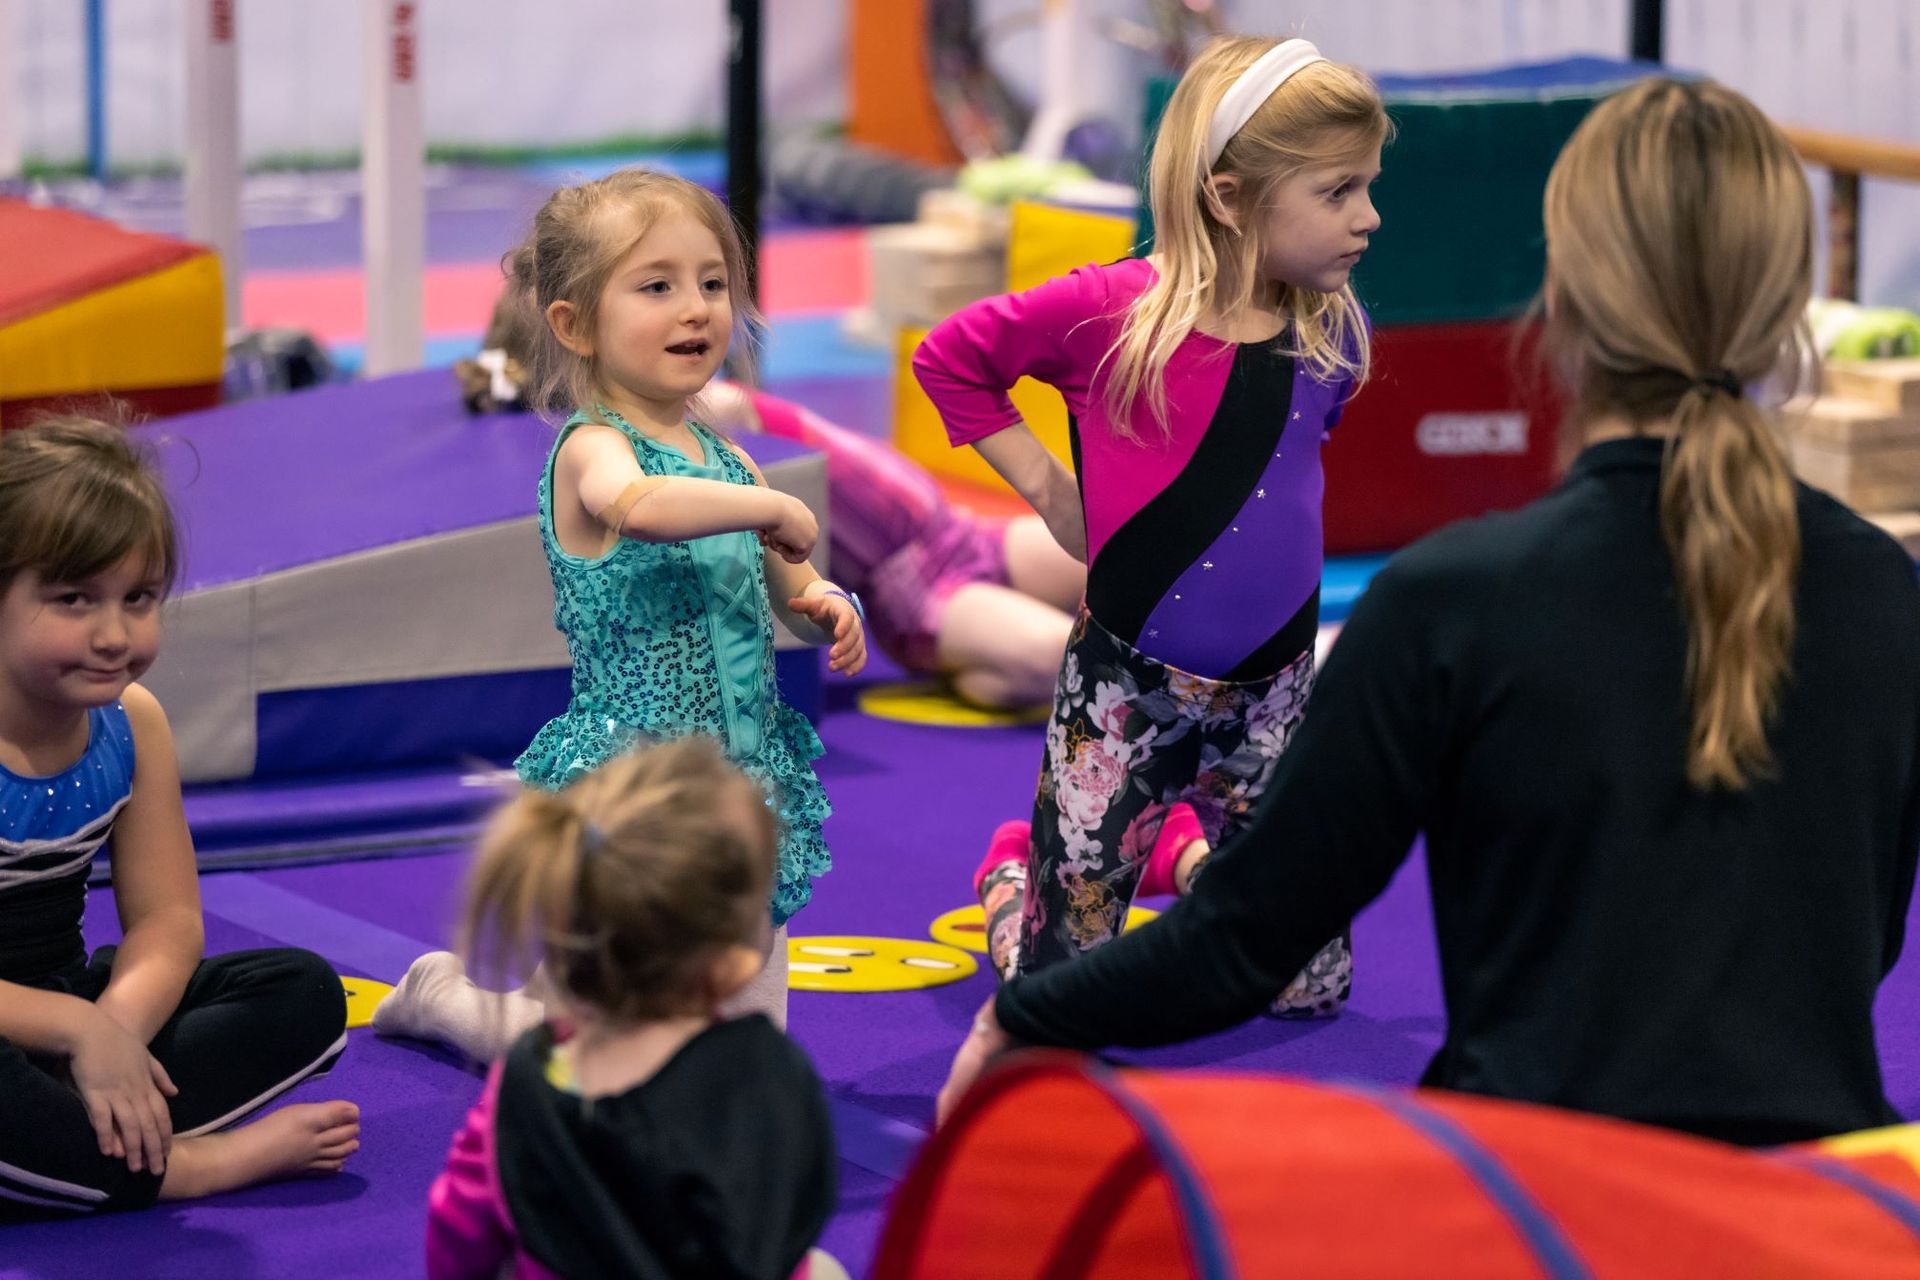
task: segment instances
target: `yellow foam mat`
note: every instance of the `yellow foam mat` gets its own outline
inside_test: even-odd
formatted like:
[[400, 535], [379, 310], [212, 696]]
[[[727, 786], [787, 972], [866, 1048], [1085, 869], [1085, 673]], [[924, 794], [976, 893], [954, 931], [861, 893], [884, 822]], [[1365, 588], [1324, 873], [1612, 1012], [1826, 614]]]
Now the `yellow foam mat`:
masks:
[[982, 708], [961, 700], [943, 685], [930, 681], [881, 684], [862, 691], [856, 700], [861, 712], [879, 719], [903, 723], [949, 727], [982, 728], [1043, 723], [1048, 717], [1051, 709], [1044, 704], [1026, 708], [1006, 709]]
[[394, 988], [389, 984], [370, 979], [350, 977], [343, 977], [341, 981], [347, 996], [347, 1027], [351, 1029], [370, 1025], [375, 1008]]
[[101, 290], [0, 327], [0, 399], [11, 400], [100, 390], [184, 386], [218, 382], [224, 363], [224, 322], [220, 263], [213, 254], [202, 254], [145, 276]]
[[[983, 909], [978, 903], [951, 910], [935, 918], [929, 928], [930, 936], [940, 943], [978, 954], [986, 954], [987, 946]], [[1129, 908], [1123, 932], [1135, 929], [1157, 917], [1159, 913], [1153, 909], [1134, 906]]]
[[[1131, 253], [1135, 231], [1134, 220], [1033, 203], [1014, 204], [1007, 256], [1009, 291], [1022, 291], [1088, 263], [1112, 262]], [[894, 445], [899, 450], [936, 475], [1006, 492], [1006, 484], [971, 448], [952, 448], [937, 412], [912, 375], [911, 360], [926, 330], [902, 329], [896, 354]], [[1043, 444], [1070, 469], [1072, 465], [1065, 404], [1054, 389], [1025, 377], [1011, 389], [1010, 399]]]
[[1009, 291], [1023, 291], [1089, 263], [1108, 263], [1132, 255], [1136, 228], [1133, 218], [1086, 212], [1037, 202], [1016, 202], [1012, 208], [1006, 264]]
[[1920, 1124], [1901, 1124], [1836, 1136], [1815, 1144], [1822, 1150], [1839, 1157], [1852, 1157], [1872, 1155], [1892, 1155], [1904, 1160], [1920, 1174]]
[[788, 985], [792, 991], [885, 992], [931, 988], [966, 979], [978, 971], [978, 962], [965, 950], [929, 941], [853, 936], [789, 937]]

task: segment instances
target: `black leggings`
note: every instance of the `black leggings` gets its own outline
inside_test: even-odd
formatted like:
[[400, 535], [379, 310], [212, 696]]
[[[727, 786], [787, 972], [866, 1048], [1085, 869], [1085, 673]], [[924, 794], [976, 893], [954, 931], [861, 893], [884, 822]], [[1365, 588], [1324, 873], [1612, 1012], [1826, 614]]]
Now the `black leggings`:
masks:
[[[282, 948], [231, 953], [203, 961], [190, 979], [178, 1007], [148, 1046], [179, 1090], [168, 1102], [176, 1138], [216, 1131], [246, 1118], [295, 1084], [329, 1069], [345, 1045], [345, 994], [339, 978], [322, 958], [300, 949]], [[0, 1221], [60, 1212], [91, 1212], [144, 1207], [156, 1200], [162, 1177], [150, 1171], [130, 1172], [125, 1160], [103, 1155], [83, 1102], [67, 1080], [65, 1060], [31, 1053], [0, 1037]], [[95, 1001], [108, 985], [114, 947], [98, 951], [89, 963], [27, 984]]]

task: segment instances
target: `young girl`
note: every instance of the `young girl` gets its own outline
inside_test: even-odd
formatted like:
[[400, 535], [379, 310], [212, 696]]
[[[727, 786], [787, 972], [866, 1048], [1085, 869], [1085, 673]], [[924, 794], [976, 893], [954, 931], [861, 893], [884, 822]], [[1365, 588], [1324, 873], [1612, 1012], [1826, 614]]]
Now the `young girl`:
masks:
[[[1085, 567], [1062, 551], [1036, 515], [1003, 520], [981, 518], [952, 505], [927, 471], [886, 443], [825, 419], [796, 403], [718, 379], [699, 397], [703, 422], [724, 432], [761, 432], [806, 445], [826, 454], [831, 530], [828, 567], [836, 580], [862, 597], [873, 642], [905, 670], [947, 677], [960, 697], [988, 707], [1028, 706], [1049, 699], [1074, 614], [1085, 588]], [[526, 363], [545, 324], [505, 297], [496, 307], [478, 356], [454, 366], [463, 401], [473, 413], [525, 408]]]
[[[1312, 680], [1322, 554], [1320, 442], [1369, 368], [1368, 326], [1347, 280], [1379, 221], [1368, 194], [1390, 126], [1375, 88], [1360, 72], [1322, 59], [1310, 43], [1246, 37], [1216, 41], [1194, 61], [1171, 98], [1154, 150], [1149, 186], [1158, 244], [1153, 258], [1080, 269], [1028, 292], [979, 302], [941, 323], [920, 346], [913, 367], [957, 445], [970, 444], [1043, 515], [1057, 539], [1089, 564], [1088, 592], [1062, 665], [1031, 828], [1003, 826], [978, 874], [996, 967], [1005, 975], [1055, 964], [1113, 939], [1150, 861], [1164, 890], [1175, 856], [1197, 854], [1243, 827], [1299, 720]], [[1069, 405], [1078, 484], [1021, 422], [1006, 392], [1024, 374], [1055, 385]], [[1329, 1012], [1345, 1000], [1352, 972], [1345, 939], [1335, 939], [1285, 991], [1276, 1012]], [[1170, 806], [1186, 801], [1199, 815], [1175, 838], [1162, 838]]]
[[542, 965], [565, 1029], [545, 1024], [524, 1034], [492, 1072], [430, 1193], [427, 1256], [433, 1280], [497, 1276], [511, 1259], [514, 1275], [789, 1277], [833, 1212], [837, 1163], [823, 1088], [801, 1050], [760, 1016], [717, 1022], [716, 1010], [757, 972], [777, 856], [775, 822], [757, 786], [726, 761], [711, 740], [693, 738], [650, 747], [603, 766], [561, 791], [527, 789], [494, 818], [470, 878], [462, 946], [482, 973]]
[[[798, 499], [771, 489], [747, 455], [689, 416], [692, 401], [717, 373], [733, 339], [754, 317], [751, 304], [731, 291], [746, 275], [742, 248], [724, 207], [704, 189], [670, 175], [630, 169], [555, 193], [538, 212], [530, 239], [511, 255], [511, 296], [538, 308], [542, 321], [530, 363], [534, 405], [577, 404], [559, 433], [538, 488], [540, 528], [556, 595], [555, 620], [573, 655], [570, 707], [540, 731], [515, 765], [525, 784], [557, 790], [644, 738], [710, 734], [778, 806], [781, 854], [771, 894], [771, 960], [747, 1002], [785, 1025], [785, 922], [809, 900], [812, 879], [830, 866], [820, 827], [831, 807], [809, 764], [823, 749], [809, 722], [781, 701], [774, 680], [772, 617], [776, 614], [801, 637], [830, 646], [829, 668], [851, 676], [865, 665], [865, 640], [857, 597], [816, 575], [806, 562], [818, 534], [814, 517]], [[476, 1057], [490, 1057], [500, 1024], [447, 952], [424, 956], [376, 1013], [378, 1031], [450, 1040]], [[505, 1025], [526, 1025], [540, 1014], [530, 1000]]]
[[[90, 1213], [200, 1196], [294, 1174], [335, 1172], [359, 1145], [357, 1108], [344, 1101], [287, 1106], [244, 1128], [221, 1133], [301, 1081], [326, 1070], [345, 1046], [345, 998], [339, 979], [318, 956], [292, 949], [260, 950], [205, 959], [196, 872], [167, 718], [137, 681], [156, 658], [163, 598], [178, 565], [173, 519], [158, 481], [115, 426], [65, 417], [0, 435], [0, 1220], [38, 1212]], [[87, 958], [81, 928], [90, 871], [100, 847], [107, 846], [123, 940]]]

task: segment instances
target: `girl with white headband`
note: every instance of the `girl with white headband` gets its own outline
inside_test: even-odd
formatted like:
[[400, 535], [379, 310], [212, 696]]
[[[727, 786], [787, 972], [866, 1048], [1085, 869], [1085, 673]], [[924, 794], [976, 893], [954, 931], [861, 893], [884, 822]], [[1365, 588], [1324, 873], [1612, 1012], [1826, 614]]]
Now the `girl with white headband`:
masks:
[[[1369, 368], [1368, 327], [1347, 278], [1380, 222], [1368, 194], [1390, 126], [1374, 85], [1360, 72], [1324, 59], [1308, 41], [1242, 37], [1215, 42], [1196, 59], [1172, 95], [1153, 152], [1149, 190], [1157, 240], [1152, 257], [1082, 268], [1030, 291], [977, 302], [936, 327], [913, 362], [955, 445], [972, 445], [1045, 519], [1057, 540], [1089, 565], [1088, 589], [1061, 670], [1032, 821], [1003, 824], [977, 874], [994, 964], [1004, 977], [1061, 962], [1112, 940], [1135, 893], [1184, 889], [1208, 848], [1244, 828], [1299, 720], [1312, 682], [1323, 550], [1321, 442]], [[1006, 395], [1022, 375], [1056, 386], [1070, 407], [1077, 479], [1039, 444]], [[1281, 994], [1274, 1011], [1286, 1017], [1333, 1013], [1345, 1000], [1352, 972], [1346, 939], [1336, 937]]]

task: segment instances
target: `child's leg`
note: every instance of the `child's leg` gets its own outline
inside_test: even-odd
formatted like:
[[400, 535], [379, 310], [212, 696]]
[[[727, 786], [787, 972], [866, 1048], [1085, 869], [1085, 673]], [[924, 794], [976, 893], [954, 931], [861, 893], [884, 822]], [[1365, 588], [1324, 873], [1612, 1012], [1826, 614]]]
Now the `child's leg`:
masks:
[[[1238, 837], [1245, 830], [1301, 720], [1314, 677], [1314, 655], [1309, 651], [1283, 670], [1257, 700], [1249, 698], [1245, 713], [1208, 730], [1205, 756], [1215, 764], [1197, 779], [1193, 791], [1194, 806], [1204, 815], [1216, 815], [1213, 841], [1188, 851], [1177, 874], [1187, 892], [1203, 871], [1211, 849]], [[1350, 995], [1352, 976], [1350, 935], [1345, 933], [1327, 943], [1275, 998], [1269, 1016], [1292, 1019], [1330, 1016], [1338, 1012]]]
[[203, 963], [189, 982], [178, 1009], [149, 1046], [180, 1091], [169, 1103], [175, 1132], [164, 1175], [130, 1171], [125, 1160], [102, 1155], [82, 1100], [49, 1066], [0, 1040], [0, 1200], [10, 1211], [91, 1212], [144, 1207], [159, 1198], [203, 1195], [295, 1173], [336, 1171], [358, 1145], [358, 1110], [348, 1101], [285, 1106], [257, 1123], [227, 1134], [208, 1131], [240, 1120], [301, 1081], [330, 1067], [344, 1043], [345, 1000], [337, 976], [317, 956], [289, 949], [225, 955]]
[[546, 1004], [526, 993], [537, 985], [531, 981], [523, 991], [495, 992], [480, 987], [469, 978], [458, 955], [440, 950], [417, 958], [399, 984], [375, 1009], [372, 1025], [376, 1034], [425, 1040], [448, 1044], [475, 1061], [492, 1062], [520, 1035], [546, 1018]]
[[133, 1173], [125, 1160], [102, 1155], [94, 1129], [80, 1096], [53, 1072], [60, 1064], [29, 1055], [10, 1042], [0, 1038], [0, 1222], [53, 1213], [84, 1213], [144, 1207], [154, 1202], [162, 1178], [149, 1170]]
[[180, 1092], [170, 1103], [177, 1137], [186, 1137], [235, 1124], [302, 1081], [327, 1071], [345, 1047], [345, 996], [338, 976], [322, 958], [301, 949], [281, 948], [218, 955], [201, 963], [188, 983], [176, 1013], [161, 1027], [148, 1048], [166, 1069]]
[[1197, 723], [1184, 720], [1166, 668], [1118, 641], [1083, 612], [1068, 651], [1047, 734], [1046, 754], [1032, 822], [1032, 857], [1017, 965], [1023, 974], [1085, 953], [1117, 936], [1167, 812], [1164, 797], [1196, 773], [1200, 743]]
[[1073, 619], [1069, 615], [1009, 588], [989, 583], [971, 583], [954, 590], [941, 609], [936, 653], [941, 669], [951, 673], [958, 693], [970, 702], [990, 708], [1041, 705], [1050, 696]]
[[1086, 593], [1087, 567], [1063, 550], [1037, 515], [1022, 515], [1009, 520], [1003, 534], [1008, 583], [1013, 589], [1050, 605], [1070, 615], [1077, 610]]
[[787, 1024], [788, 992], [788, 928], [784, 924], [770, 934], [771, 940], [765, 963], [753, 979], [720, 1006], [718, 1013], [722, 1019], [743, 1017], [755, 1013], [764, 1014], [775, 1026], [784, 1031]]
[[1030, 821], [1014, 819], [1001, 824], [992, 837], [986, 855], [975, 874], [975, 891], [981, 902], [988, 955], [993, 968], [1003, 981], [1018, 969], [1019, 945], [1032, 856]]

